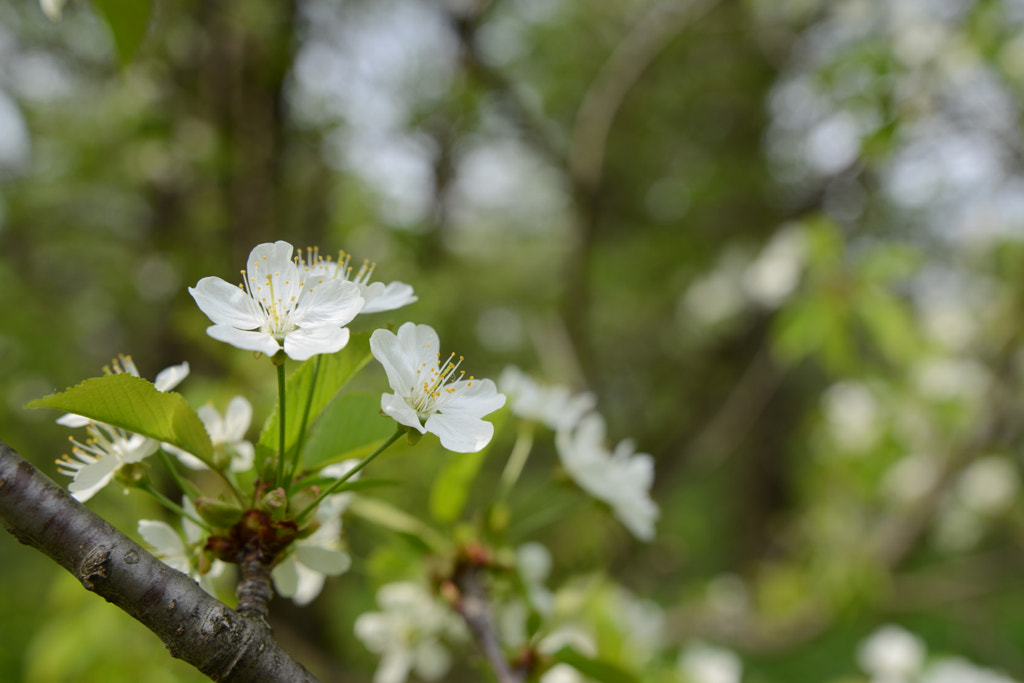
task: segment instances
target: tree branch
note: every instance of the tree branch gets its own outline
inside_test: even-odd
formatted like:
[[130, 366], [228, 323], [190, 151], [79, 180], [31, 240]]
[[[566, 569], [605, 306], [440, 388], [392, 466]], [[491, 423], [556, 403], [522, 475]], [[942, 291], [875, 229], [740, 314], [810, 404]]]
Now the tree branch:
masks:
[[173, 656], [189, 663], [215, 681], [316, 682], [316, 678], [280, 648], [265, 624], [245, 617], [206, 593], [188, 576], [166, 565], [74, 498], [0, 440], [0, 522], [17, 540], [46, 554], [81, 581], [84, 587], [124, 610], [158, 636]]
[[480, 565], [466, 563], [457, 568], [452, 581], [458, 590], [457, 599], [454, 604], [454, 608], [462, 617], [492, 670], [500, 683], [522, 683], [526, 677], [526, 671], [511, 665], [504, 654], [493, 620], [486, 588], [482, 581]]

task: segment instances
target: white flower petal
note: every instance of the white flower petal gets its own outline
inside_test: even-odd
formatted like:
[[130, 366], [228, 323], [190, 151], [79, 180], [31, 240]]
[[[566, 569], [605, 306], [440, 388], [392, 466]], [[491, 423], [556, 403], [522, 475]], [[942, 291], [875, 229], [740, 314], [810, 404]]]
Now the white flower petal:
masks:
[[347, 328], [327, 326], [308, 328], [299, 328], [285, 336], [284, 345], [285, 353], [294, 360], [304, 361], [317, 354], [330, 354], [341, 350], [349, 341], [350, 333]]
[[421, 422], [415, 410], [401, 397], [394, 394], [384, 393], [381, 399], [381, 411], [396, 420], [399, 424], [417, 429], [421, 433], [426, 433], [426, 429]]
[[201, 310], [217, 325], [224, 325], [241, 329], [251, 330], [260, 327], [260, 320], [255, 316], [252, 299], [243, 288], [232, 285], [220, 278], [211, 276], [202, 278], [195, 287], [188, 290]]
[[235, 396], [230, 401], [225, 412], [223, 435], [226, 440], [236, 440], [243, 439], [251, 423], [253, 410], [249, 401], [244, 396]]
[[371, 353], [383, 366], [390, 385], [395, 391], [402, 395], [408, 395], [416, 381], [415, 369], [407, 359], [407, 354], [401, 345], [397, 336], [386, 329], [378, 329], [371, 334], [370, 343]]
[[163, 392], [171, 390], [187, 377], [190, 371], [189, 363], [186, 361], [183, 363], [166, 368], [159, 373], [155, 378], [154, 385], [157, 390]]
[[84, 503], [105, 486], [112, 478], [116, 469], [120, 463], [114, 455], [106, 455], [78, 470], [68, 489], [77, 500]]
[[247, 261], [247, 277], [262, 277], [276, 273], [284, 273], [287, 278], [295, 271], [295, 266], [292, 260], [293, 246], [287, 242], [279, 240], [273, 243], [262, 243], [252, 249]]
[[87, 426], [92, 421], [89, 419], [75, 414], [67, 413], [56, 420], [57, 423], [66, 427], [75, 428]]
[[184, 555], [185, 548], [181, 538], [175, 530], [168, 524], [162, 521], [148, 520], [140, 520], [138, 524], [138, 532], [145, 541], [162, 555], [167, 556]]
[[206, 464], [197, 457], [180, 448], [168, 443], [164, 443], [160, 445], [163, 450], [177, 457], [182, 464], [192, 470], [199, 471], [209, 469]]
[[328, 280], [310, 287], [300, 301], [296, 309], [296, 323], [302, 327], [313, 327], [329, 325], [340, 326], [346, 325], [362, 310], [364, 303], [359, 287], [353, 283], [341, 280]]
[[291, 597], [294, 603], [299, 606], [304, 606], [312, 602], [321, 592], [325, 581], [325, 577], [322, 573], [312, 570], [300, 563], [296, 563], [296, 568], [298, 579], [296, 590]]
[[299, 580], [298, 575], [297, 561], [294, 555], [290, 554], [277, 564], [272, 570], [271, 575], [276, 592], [282, 597], [291, 598], [297, 593]]
[[493, 424], [478, 418], [458, 415], [451, 415], [438, 413], [430, 417], [425, 424], [426, 430], [438, 436], [443, 447], [454, 452], [466, 453], [479, 451], [489, 443], [493, 435], [494, 429]]
[[417, 301], [418, 297], [414, 295], [412, 286], [398, 281], [395, 281], [379, 288], [375, 286], [382, 283], [373, 283], [364, 290], [363, 295], [366, 301], [362, 313], [373, 313], [394, 310]]
[[230, 471], [238, 473], [248, 471], [253, 467], [254, 463], [255, 448], [253, 444], [247, 441], [236, 441], [231, 446], [234, 451], [234, 455], [229, 466]]
[[347, 571], [351, 565], [351, 559], [347, 552], [315, 546], [301, 545], [296, 547], [295, 553], [298, 561], [310, 569], [327, 576], [337, 576]]
[[412, 653], [404, 649], [399, 650], [389, 650], [384, 653], [380, 663], [374, 675], [373, 683], [404, 683], [407, 679], [408, 675], [412, 668]]
[[280, 344], [268, 333], [256, 331], [248, 331], [225, 325], [218, 324], [207, 328], [207, 334], [213, 338], [241, 349], [259, 352], [269, 357], [275, 355], [281, 348]]
[[[441, 408], [441, 412], [447, 415], [482, 417], [504, 406], [506, 402], [505, 395], [498, 393], [495, 383], [488, 379], [475, 379], [470, 381], [453, 383], [452, 387], [457, 388], [458, 394], [456, 398]], [[465, 387], [460, 386], [465, 383]]]

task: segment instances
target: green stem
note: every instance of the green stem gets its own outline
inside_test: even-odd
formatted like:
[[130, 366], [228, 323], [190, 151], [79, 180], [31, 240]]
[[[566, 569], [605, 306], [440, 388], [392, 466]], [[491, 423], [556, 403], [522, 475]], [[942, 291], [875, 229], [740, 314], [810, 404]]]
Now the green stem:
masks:
[[198, 488], [191, 482], [182, 477], [178, 470], [174, 459], [162, 449], [159, 452], [162, 461], [181, 491], [188, 496], [193, 498], [198, 495]]
[[278, 363], [276, 363], [277, 373], [277, 380], [279, 396], [279, 444], [276, 468], [276, 477], [274, 481], [275, 486], [279, 486], [283, 485], [285, 467], [284, 466], [287, 422], [286, 419], [286, 400], [285, 363], [283, 355]]
[[522, 421], [519, 426], [516, 440], [500, 480], [497, 501], [504, 501], [520, 476], [527, 460], [531, 452], [534, 439], [534, 423], [529, 421]]
[[365, 457], [354, 467], [334, 482], [321, 493], [316, 500], [296, 515], [295, 520], [301, 525], [304, 517], [311, 513], [326, 497], [334, 492], [343, 484], [360, 471], [382, 452], [396, 441], [406, 432], [406, 427], [399, 425], [395, 433], [376, 449], [371, 453]]
[[191, 521], [208, 532], [212, 531], [211, 527], [204, 521], [200, 518], [189, 513], [181, 506], [175, 503], [154, 488], [152, 484], [148, 481], [138, 486], [144, 491], [148, 493], [164, 506], [176, 514]]
[[304, 444], [309, 417], [321, 366], [321, 355], [316, 355], [314, 361], [314, 368], [309, 390], [300, 425], [300, 429], [294, 451], [295, 455], [289, 474], [288, 479], [289, 483], [293, 482], [296, 475], [300, 468], [300, 463], [302, 451]]
[[[200, 492], [196, 485], [181, 476], [175, 464], [175, 460], [169, 455], [161, 449], [160, 454], [164, 463], [181, 490], [192, 498], [198, 497]], [[211, 470], [215, 472], [225, 483], [237, 500], [244, 506], [248, 504], [248, 502], [232, 480], [225, 472], [213, 467], [208, 464]]]

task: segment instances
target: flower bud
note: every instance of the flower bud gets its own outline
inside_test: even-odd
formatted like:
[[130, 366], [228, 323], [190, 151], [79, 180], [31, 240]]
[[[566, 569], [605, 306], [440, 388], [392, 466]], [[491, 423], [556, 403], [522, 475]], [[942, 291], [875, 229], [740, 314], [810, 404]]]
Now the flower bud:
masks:
[[146, 464], [139, 462], [137, 463], [127, 463], [122, 465], [115, 471], [115, 479], [127, 488], [133, 488], [139, 486], [145, 477]]
[[287, 509], [288, 498], [284, 488], [278, 487], [263, 494], [260, 499], [260, 507], [269, 513], [276, 519], [282, 519]]

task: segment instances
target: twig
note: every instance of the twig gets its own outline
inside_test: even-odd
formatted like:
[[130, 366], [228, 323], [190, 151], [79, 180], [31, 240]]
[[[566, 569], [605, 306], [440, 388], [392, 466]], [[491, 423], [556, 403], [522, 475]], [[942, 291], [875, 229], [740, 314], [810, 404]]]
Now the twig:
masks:
[[568, 157], [569, 171], [575, 185], [586, 191], [595, 191], [600, 183], [608, 137], [615, 117], [629, 92], [658, 55], [682, 30], [713, 7], [717, 0], [695, 0], [691, 2], [666, 0], [654, 4], [634, 25], [609, 58], [585, 94], [578, 111], [571, 139]]
[[454, 605], [456, 610], [462, 617], [500, 683], [524, 683], [526, 672], [511, 666], [501, 646], [493, 621], [486, 589], [480, 575], [482, 568], [476, 564], [466, 563], [457, 568], [453, 581], [458, 589], [458, 595]]

